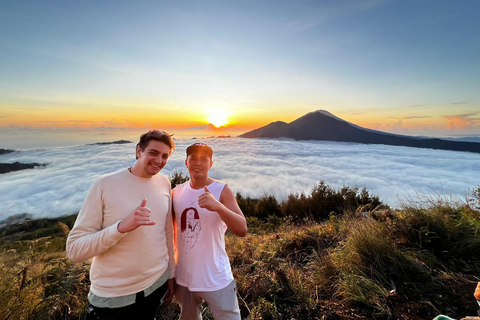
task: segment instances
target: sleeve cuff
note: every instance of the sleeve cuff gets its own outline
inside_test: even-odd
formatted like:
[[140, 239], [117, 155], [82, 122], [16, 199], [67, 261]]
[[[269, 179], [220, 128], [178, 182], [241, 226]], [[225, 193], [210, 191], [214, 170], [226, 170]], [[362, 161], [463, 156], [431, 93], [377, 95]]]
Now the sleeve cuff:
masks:
[[128, 232], [124, 233], [119, 232], [118, 229], [118, 227], [119, 223], [123, 220], [121, 220], [116, 223], [106, 228], [107, 232], [109, 236], [108, 238], [112, 239], [115, 243], [116, 242], [124, 237], [128, 234]]

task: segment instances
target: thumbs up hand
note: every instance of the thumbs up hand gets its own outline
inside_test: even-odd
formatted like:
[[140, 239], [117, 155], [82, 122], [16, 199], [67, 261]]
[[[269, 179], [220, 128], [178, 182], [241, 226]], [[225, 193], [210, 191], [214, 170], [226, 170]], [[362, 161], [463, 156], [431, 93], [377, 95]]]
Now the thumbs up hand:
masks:
[[198, 205], [202, 208], [204, 208], [211, 211], [218, 211], [218, 209], [221, 204], [220, 202], [216, 200], [212, 193], [210, 191], [207, 186], [204, 186], [204, 191], [206, 192], [199, 196], [198, 201]]
[[132, 231], [141, 226], [146, 226], [155, 225], [157, 222], [150, 220], [151, 214], [151, 209], [146, 206], [147, 200], [143, 199], [141, 203], [128, 217], [123, 220], [118, 224], [117, 229], [119, 232], [124, 233]]

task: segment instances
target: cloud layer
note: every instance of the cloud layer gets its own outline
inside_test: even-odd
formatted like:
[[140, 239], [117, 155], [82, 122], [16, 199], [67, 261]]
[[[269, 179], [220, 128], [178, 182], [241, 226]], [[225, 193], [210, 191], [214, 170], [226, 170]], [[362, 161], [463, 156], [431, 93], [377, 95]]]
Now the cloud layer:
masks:
[[[314, 186], [322, 180], [337, 190], [343, 186], [366, 188], [371, 194], [378, 195], [382, 201], [395, 207], [406, 201], [421, 199], [441, 199], [463, 201], [468, 197], [472, 188], [480, 185], [480, 154], [389, 146], [317, 141], [303, 141], [226, 138], [205, 140], [214, 148], [214, 164], [209, 174], [214, 178], [227, 182], [234, 191], [246, 196], [257, 198], [266, 192], [283, 201], [290, 193], [309, 193]], [[81, 208], [88, 189], [94, 180], [104, 174], [133, 165], [135, 161], [134, 151], [135, 143], [119, 145], [92, 145], [26, 150], [0, 156], [0, 162], [48, 163], [48, 166], [0, 175], [0, 221], [14, 214], [27, 213], [36, 218], [61, 216], [76, 213]], [[188, 174], [184, 164], [186, 147], [197, 140], [176, 140], [177, 148], [162, 173], [168, 176], [177, 171]]]

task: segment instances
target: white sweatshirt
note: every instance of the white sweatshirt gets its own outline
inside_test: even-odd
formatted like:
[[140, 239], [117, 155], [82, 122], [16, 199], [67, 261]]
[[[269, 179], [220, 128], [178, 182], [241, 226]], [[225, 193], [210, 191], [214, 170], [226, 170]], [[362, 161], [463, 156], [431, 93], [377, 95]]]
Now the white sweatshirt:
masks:
[[[139, 292], [150, 286], [169, 268], [171, 278], [175, 277], [175, 269], [171, 207], [171, 189], [169, 180], [161, 175], [156, 175], [150, 178], [141, 178], [134, 175], [126, 169], [103, 176], [92, 185], [73, 228], [68, 236], [66, 248], [69, 258], [75, 261], [82, 261], [93, 258], [90, 271], [91, 291], [98, 296], [108, 298], [123, 296]], [[151, 209], [151, 220], [157, 221], [155, 225], [147, 226], [141, 226], [129, 233], [120, 233], [117, 229], [118, 223], [132, 213], [141, 203], [143, 199], [147, 199], [146, 206]]]

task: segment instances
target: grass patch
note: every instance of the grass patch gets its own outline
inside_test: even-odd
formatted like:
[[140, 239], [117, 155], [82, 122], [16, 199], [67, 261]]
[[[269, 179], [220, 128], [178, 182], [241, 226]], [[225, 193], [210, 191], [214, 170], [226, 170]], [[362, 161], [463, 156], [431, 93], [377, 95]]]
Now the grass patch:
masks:
[[[277, 204], [268, 196], [258, 200], [238, 197], [245, 208], [261, 210], [262, 214], [247, 215], [249, 234], [242, 239], [227, 233], [226, 244], [237, 286], [243, 319], [433, 319], [439, 312], [457, 318], [475, 314], [477, 307], [472, 295], [480, 273], [480, 236], [479, 229], [480, 213], [475, 205], [465, 206], [436, 203], [426, 208], [413, 206], [395, 210], [379, 205], [363, 192], [343, 190], [345, 204], [338, 200], [342, 193], [321, 185], [315, 192], [327, 197], [327, 203], [337, 203], [335, 211], [323, 211], [321, 218], [312, 215], [311, 201], [312, 195], [299, 196], [289, 202], [288, 211], [285, 203]], [[44, 219], [20, 223], [0, 230], [0, 319], [84, 319], [87, 303], [89, 263], [73, 263], [66, 258], [64, 249], [66, 237], [76, 216], [57, 219]], [[158, 319], [176, 319], [180, 311], [176, 301], [159, 312]], [[213, 319], [206, 305], [203, 310], [204, 320]], [[180, 183], [183, 177], [177, 176], [175, 180]], [[301, 206], [293, 206], [296, 200]], [[294, 217], [287, 213], [297, 212]]]

